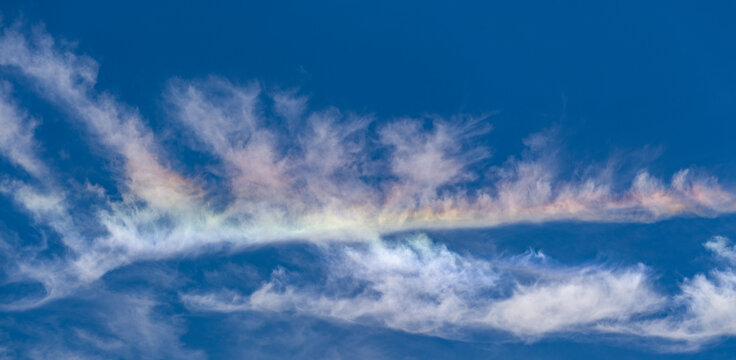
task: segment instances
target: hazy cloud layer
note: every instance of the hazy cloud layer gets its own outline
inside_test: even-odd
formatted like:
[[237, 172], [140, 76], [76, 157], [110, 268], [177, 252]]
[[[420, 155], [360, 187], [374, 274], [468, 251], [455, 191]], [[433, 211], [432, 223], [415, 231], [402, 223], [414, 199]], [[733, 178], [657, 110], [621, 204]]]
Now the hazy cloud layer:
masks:
[[[98, 359], [121, 358], [157, 359], [164, 358], [187, 359], [205, 359], [203, 352], [186, 348], [178, 339], [184, 331], [182, 319], [173, 318], [160, 313], [156, 308], [163, 305], [154, 298], [145, 294], [134, 294], [116, 293], [96, 288], [97, 293], [93, 295], [85, 294], [81, 299], [57, 303], [50, 308], [59, 315], [46, 318], [42, 321], [34, 321], [37, 314], [31, 313], [26, 321], [16, 314], [10, 314], [0, 322], [0, 335], [6, 330], [14, 331], [27, 340], [14, 345], [12, 350], [7, 351], [8, 358], [40, 359], [58, 358], [63, 359]], [[86, 309], [82, 314], [75, 310], [80, 307]]]

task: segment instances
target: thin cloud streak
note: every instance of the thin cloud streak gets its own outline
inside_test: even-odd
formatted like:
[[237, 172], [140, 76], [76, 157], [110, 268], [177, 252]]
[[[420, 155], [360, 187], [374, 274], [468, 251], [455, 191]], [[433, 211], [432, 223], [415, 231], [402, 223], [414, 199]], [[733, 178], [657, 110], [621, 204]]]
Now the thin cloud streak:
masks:
[[0, 153], [15, 165], [20, 167], [29, 174], [35, 177], [40, 177], [48, 172], [38, 158], [35, 150], [38, 146], [33, 137], [33, 132], [36, 122], [29, 118], [28, 115], [21, 111], [17, 105], [12, 102], [11, 95], [11, 84], [4, 82], [0, 82]]

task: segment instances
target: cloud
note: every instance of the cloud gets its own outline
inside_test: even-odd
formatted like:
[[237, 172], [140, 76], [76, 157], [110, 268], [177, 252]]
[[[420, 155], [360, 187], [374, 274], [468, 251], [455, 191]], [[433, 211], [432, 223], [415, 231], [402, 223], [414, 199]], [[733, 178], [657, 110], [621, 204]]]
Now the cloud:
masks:
[[223, 182], [235, 197], [230, 210], [244, 212], [261, 223], [281, 224], [281, 229], [290, 227], [305, 238], [355, 237], [356, 233], [371, 234], [422, 228], [487, 227], [510, 223], [567, 220], [614, 222], [649, 222], [680, 215], [712, 216], [733, 212], [736, 198], [713, 178], [696, 176], [686, 169], [676, 173], [668, 184], [642, 170], [631, 181], [631, 188], [616, 192], [607, 173], [579, 179], [562, 179], [557, 175], [554, 143], [548, 133], [533, 134], [526, 141], [528, 148], [522, 157], [489, 169], [494, 176], [483, 177], [474, 165], [487, 163], [491, 151], [477, 140], [490, 129], [485, 118], [459, 117], [447, 121], [440, 119], [402, 119], [383, 121], [343, 113], [335, 109], [304, 114], [300, 121], [292, 119], [287, 126], [274, 126], [280, 122], [266, 116], [266, 106], [271, 100], [254, 85], [239, 87], [219, 78], [202, 81], [174, 80], [167, 93], [173, 119], [185, 126], [205, 149], [223, 162], [221, 172], [228, 175]]
[[[121, 358], [156, 359], [164, 358], [177, 359], [201, 359], [206, 358], [201, 351], [190, 349], [183, 345], [179, 339], [184, 327], [181, 319], [166, 313], [165, 306], [156, 299], [146, 294], [116, 293], [97, 287], [93, 296], [88, 294], [79, 299], [54, 304], [51, 308], [57, 315], [48, 317], [35, 313], [20, 315], [8, 313], [5, 320], [0, 323], [0, 330], [11, 330], [13, 335], [24, 339], [12, 342], [13, 358], [45, 359], [52, 358], [77, 359], [98, 359]], [[85, 309], [82, 313], [76, 311], [80, 308]]]
[[216, 311], [292, 311], [344, 321], [379, 325], [409, 332], [451, 337], [468, 330], [480, 331], [499, 330], [529, 339], [549, 334], [577, 330], [590, 330], [601, 322], [628, 322], [634, 315], [647, 314], [659, 309], [664, 298], [654, 291], [646, 269], [642, 266], [619, 269], [589, 266], [567, 268], [547, 264], [539, 253], [512, 258], [482, 259], [460, 255], [432, 242], [423, 234], [398, 243], [378, 242], [367, 245], [337, 246], [330, 248], [324, 285], [296, 283], [283, 269], [277, 270], [263, 286], [246, 296], [226, 291], [203, 294], [192, 293], [182, 295], [184, 302], [193, 309]]
[[698, 274], [683, 281], [680, 293], [673, 297], [670, 307], [675, 310], [662, 317], [608, 327], [605, 330], [655, 338], [665, 341], [660, 347], [667, 351], [690, 351], [698, 349], [702, 345], [724, 337], [736, 335], [736, 267], [736, 262], [734, 256], [734, 248], [728, 238], [717, 236], [703, 245], [710, 250], [719, 258], [726, 261], [727, 267], [720, 269], [715, 269], [706, 274]]
[[[483, 259], [456, 253], [420, 235], [397, 242], [378, 242], [367, 245], [336, 245], [326, 249], [326, 280], [319, 276], [308, 278], [277, 269], [269, 280], [250, 294], [241, 294], [228, 289], [188, 292], [181, 295], [183, 302], [194, 311], [238, 312], [247, 311], [287, 313], [291, 312], [338, 321], [385, 327], [398, 330], [453, 339], [495, 331], [504, 332], [526, 341], [567, 334], [616, 334], [656, 340], [652, 345], [662, 351], [691, 351], [723, 337], [736, 335], [736, 271], [731, 267], [684, 279], [678, 293], [669, 296], [656, 292], [651, 272], [645, 266], [613, 267], [600, 265], [568, 266], [555, 265], [538, 252], [514, 257]], [[706, 247], [725, 241], [721, 236], [706, 243]]]
[[87, 186], [67, 187], [68, 179], [39, 175], [42, 168], [35, 151], [41, 142], [32, 138], [33, 120], [4, 94], [1, 110], [13, 141], [2, 146], [0, 153], [44, 182], [40, 185], [8, 178], [2, 190], [39, 224], [48, 226], [60, 235], [70, 254], [44, 264], [34, 259], [17, 258], [11, 277], [24, 281], [30, 277], [47, 285], [48, 299], [65, 296], [79, 286], [93, 282], [111, 270], [137, 261], [196, 255], [209, 249], [228, 247], [239, 249], [253, 245], [285, 241], [338, 242], [375, 242], [386, 234], [413, 229], [487, 227], [516, 223], [556, 221], [649, 222], [676, 216], [715, 216], [736, 210], [735, 194], [719, 185], [718, 180], [682, 170], [666, 183], [641, 169], [628, 189], [615, 191], [609, 176], [597, 175], [564, 179], [556, 169], [554, 134], [540, 133], [526, 138], [524, 154], [490, 166], [491, 150], [483, 136], [492, 129], [487, 118], [464, 115], [446, 119], [431, 117], [417, 118], [377, 119], [335, 109], [310, 109], [305, 98], [291, 92], [264, 92], [255, 84], [238, 85], [217, 77], [200, 80], [172, 79], [164, 93], [170, 129], [189, 149], [209, 160], [202, 166], [216, 176], [206, 180], [197, 169], [189, 169], [174, 148], [166, 147], [136, 110], [96, 87], [98, 63], [57, 42], [41, 29], [26, 32], [20, 24], [4, 28], [0, 41], [0, 68], [15, 74], [73, 123], [82, 125], [90, 142], [106, 149], [109, 183], [105, 189], [81, 179]]
[[519, 287], [514, 292], [512, 296], [492, 305], [484, 321], [496, 328], [505, 330], [520, 336], [538, 336], [553, 332], [584, 329], [594, 323], [628, 321], [633, 315], [650, 313], [661, 305], [664, 299], [650, 288], [651, 280], [642, 269], [633, 268], [620, 271], [597, 269], [585, 269], [553, 282]]
[[[720, 337], [736, 335], [736, 248], [724, 237], [715, 237], [704, 245], [721, 260], [722, 268], [684, 279], [676, 296], [658, 293], [650, 270], [643, 265], [617, 266], [594, 264], [562, 267], [539, 253], [489, 259], [456, 252], [421, 235], [395, 241], [386, 236], [409, 230], [466, 228], [555, 221], [651, 222], [678, 216], [710, 217], [736, 212], [736, 194], [713, 178], [683, 168], [667, 180], [640, 169], [632, 179], [618, 179], [592, 164], [569, 177], [560, 173], [554, 132], [539, 132], [524, 139], [525, 151], [508, 159], [492, 159], [492, 145], [486, 142], [491, 117], [460, 115], [447, 119], [435, 117], [380, 119], [335, 108], [313, 109], [299, 92], [265, 92], [256, 83], [236, 84], [216, 76], [200, 80], [172, 79], [163, 94], [168, 117], [160, 119], [181, 145], [206, 160], [192, 166], [156, 134], [138, 111], [97, 87], [98, 63], [55, 40], [41, 29], [26, 31], [19, 25], [4, 28], [0, 41], [0, 69], [24, 79], [14, 86], [29, 86], [71, 122], [82, 127], [91, 146], [102, 146], [108, 172], [105, 187], [83, 179], [84, 187], [54, 171], [53, 161], [42, 157], [43, 139], [34, 139], [34, 129], [41, 120], [12, 99], [11, 83], [0, 84], [0, 155], [26, 174], [6, 174], [0, 180], [0, 192], [38, 227], [58, 234], [65, 248], [52, 256], [39, 256], [47, 248], [24, 251], [4, 246], [4, 284], [43, 284], [44, 293], [0, 305], [2, 311], [27, 311], [93, 288], [110, 271], [140, 261], [196, 256], [212, 249], [242, 250], [254, 245], [293, 241], [312, 242], [322, 258], [325, 273], [314, 283], [281, 268], [251, 294], [221, 289], [183, 292], [180, 299], [192, 310], [221, 311], [294, 312], [320, 318], [385, 327], [408, 332], [454, 338], [475, 332], [502, 332], [526, 340], [571, 333], [596, 333], [656, 339], [673, 349], [694, 349]], [[103, 334], [79, 328], [72, 329], [79, 348], [70, 348], [50, 330], [42, 333], [58, 342], [28, 350], [28, 357], [90, 357], [121, 352], [130, 357], [200, 357], [200, 353], [181, 348], [178, 324], [156, 314], [157, 301], [139, 294], [114, 294], [117, 301], [96, 309], [104, 324]], [[10, 352], [0, 346], [0, 356]]]
[[16, 26], [4, 29], [0, 42], [0, 65], [15, 69], [30, 80], [37, 86], [39, 94], [57, 104], [73, 115], [70, 118], [82, 121], [101, 143], [126, 159], [125, 170], [128, 180], [125, 184], [136, 194], [153, 206], [164, 207], [173, 207], [196, 195], [196, 189], [182, 178], [162, 165], [159, 161], [156, 148], [149, 130], [144, 125], [136, 112], [125, 107], [106, 94], [97, 94], [94, 90], [98, 66], [93, 60], [85, 56], [79, 56], [56, 45], [52, 38], [37, 28], [31, 37], [24, 36]]
[[705, 247], [719, 257], [727, 261], [727, 263], [733, 266], [736, 266], [736, 246], [730, 245], [731, 241], [727, 238], [723, 236], [715, 236], [709, 241], [704, 244]]
[[35, 121], [31, 119], [22, 111], [18, 107], [10, 98], [11, 88], [10, 84], [4, 82], [0, 84], [0, 153], [6, 158], [16, 165], [20, 167], [33, 176], [38, 177], [44, 175], [47, 171], [42, 163], [38, 158], [36, 152], [38, 145], [33, 139], [33, 130], [35, 126]]

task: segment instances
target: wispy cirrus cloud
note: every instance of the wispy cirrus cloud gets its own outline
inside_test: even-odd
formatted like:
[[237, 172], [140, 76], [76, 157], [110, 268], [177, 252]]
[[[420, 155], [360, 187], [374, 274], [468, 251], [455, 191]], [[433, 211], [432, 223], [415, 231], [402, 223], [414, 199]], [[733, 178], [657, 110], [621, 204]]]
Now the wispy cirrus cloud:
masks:
[[[4, 310], [26, 310], [66, 296], [117, 268], [139, 261], [191, 256], [220, 245], [241, 249], [250, 245], [288, 241], [310, 241], [321, 245], [331, 274], [323, 288], [293, 284], [288, 273], [278, 272], [254, 293], [187, 293], [181, 297], [191, 308], [224, 311], [295, 311], [342, 321], [369, 323], [409, 332], [448, 336], [470, 329], [503, 331], [525, 339], [576, 331], [633, 334], [696, 346], [720, 336], [732, 335], [734, 276], [730, 267], [686, 280], [675, 298], [658, 293], [646, 266], [614, 267], [598, 265], [564, 267], [530, 256], [489, 260], [458, 254], [421, 237], [393, 244], [383, 236], [404, 230], [491, 227], [505, 224], [554, 221], [650, 222], [677, 216], [715, 216], [736, 211], [736, 194], [713, 179], [684, 168], [665, 181], [641, 169], [633, 179], [615, 179], [607, 172], [584, 171], [585, 176], [565, 177], [558, 172], [554, 135], [544, 132], [528, 136], [524, 153], [491, 166], [491, 145], [483, 142], [491, 128], [488, 117], [418, 118], [377, 119], [332, 108], [312, 110], [306, 98], [295, 93], [263, 91], [257, 84], [238, 85], [221, 78], [170, 80], [164, 95], [168, 117], [162, 120], [191, 151], [209, 159], [201, 166], [216, 175], [212, 181], [184, 165], [175, 150], [166, 146], [139, 112], [97, 87], [98, 64], [60, 44], [41, 30], [27, 32], [20, 26], [5, 27], [0, 38], [0, 68], [14, 73], [72, 122], [83, 126], [92, 145], [101, 145], [108, 161], [110, 186], [62, 187], [67, 182], [42, 161], [32, 132], [38, 120], [11, 99], [9, 86], [0, 87], [0, 154], [33, 178], [8, 175], [0, 185], [0, 190], [34, 221], [58, 233], [69, 252], [51, 259], [11, 253], [7, 282], [41, 281], [46, 294], [2, 305]], [[733, 248], [720, 238], [705, 245], [726, 260], [733, 258]], [[685, 310], [657, 318], [657, 313], [672, 303]], [[131, 306], [147, 313], [151, 307], [145, 303]], [[90, 208], [82, 222], [76, 208]], [[623, 189], [613, 182], [630, 184]]]
[[15, 165], [20, 167], [33, 176], [38, 177], [46, 174], [47, 171], [36, 154], [38, 146], [33, 137], [33, 132], [35, 125], [35, 121], [29, 118], [27, 114], [21, 110], [11, 99], [12, 89], [11, 84], [4, 82], [0, 84], [0, 153]]
[[[18, 314], [10, 314], [0, 322], [0, 332], [11, 330], [25, 341], [13, 342], [13, 349], [8, 351], [8, 357], [13, 358], [42, 359], [54, 358], [75, 359], [139, 358], [144, 359], [173, 358], [178, 359], [202, 359], [206, 356], [200, 351], [186, 347], [179, 339], [183, 330], [181, 319], [167, 317], [158, 312], [157, 307], [167, 306], [148, 294], [115, 293], [102, 289], [96, 289], [96, 294], [86, 294], [80, 298], [54, 304], [52, 308], [59, 315], [47, 319], [36, 313], [31, 313], [25, 318]], [[77, 307], [84, 307], [84, 313], [75, 313]], [[39, 316], [45, 321], [36, 321]]]
[[[310, 112], [305, 98], [287, 93], [265, 93], [255, 84], [240, 86], [218, 78], [194, 81], [172, 80], [165, 94], [173, 129], [180, 130], [191, 148], [218, 159], [210, 165], [220, 176], [215, 184], [207, 185], [205, 180], [174, 166], [177, 154], [163, 146], [138, 112], [96, 88], [97, 64], [90, 58], [75, 54], [38, 29], [29, 34], [19, 26], [5, 27], [0, 42], [0, 66], [28, 80], [40, 96], [59, 108], [70, 121], [82, 124], [87, 129], [90, 141], [106, 147], [112, 170], [109, 176], [123, 200], [108, 197], [104, 191], [89, 191], [99, 205], [94, 226], [105, 230], [103, 235], [83, 236], [85, 225], [69, 221], [69, 194], [53, 186], [42, 189], [14, 180], [10, 189], [24, 189], [13, 196], [40, 223], [52, 223], [75, 255], [68, 258], [68, 283], [93, 281], [112, 269], [134, 261], [190, 254], [217, 243], [238, 246], [286, 240], [331, 241], [373, 241], [387, 233], [409, 229], [487, 227], [510, 223], [551, 221], [648, 222], [681, 215], [712, 216], [736, 210], [736, 198], [714, 178], [694, 176], [690, 170], [681, 170], [667, 183], [641, 170], [628, 189], [615, 191], [608, 176], [563, 179], [555, 171], [554, 147], [544, 132], [527, 138], [525, 153], [489, 170], [494, 176], [484, 176], [476, 167], [484, 167], [490, 156], [490, 148], [478, 140], [491, 129], [487, 119], [462, 116], [451, 119], [396, 119], [384, 121], [330, 109]], [[6, 132], [17, 140], [3, 145], [3, 154], [27, 171], [38, 174], [43, 165], [34, 159], [33, 120], [4, 96], [4, 121], [11, 124]], [[227, 195], [216, 199], [210, 196], [214, 189]]]
[[397, 242], [380, 242], [363, 245], [336, 245], [325, 251], [327, 280], [318, 284], [301, 284], [290, 278], [290, 274], [281, 269], [275, 271], [270, 280], [249, 295], [243, 295], [228, 291], [183, 294], [182, 298], [192, 309], [210, 311], [296, 311], [319, 317], [384, 326], [405, 331], [453, 338], [474, 331], [502, 330], [529, 340], [550, 334], [573, 331], [590, 331], [597, 324], [609, 322], [627, 322], [637, 315], [648, 314], [660, 309], [665, 299], [653, 289], [648, 271], [643, 265], [617, 269], [603, 266], [564, 267], [550, 263], [541, 253], [530, 253], [514, 257], [486, 259], [459, 254], [432, 242], [422, 234]]
[[[251, 293], [243, 294], [226, 289], [184, 293], [181, 300], [194, 311], [234, 312], [251, 311], [294, 312], [316, 317], [383, 327], [454, 339], [490, 331], [500, 331], [528, 341], [545, 337], [579, 333], [615, 334], [660, 340], [653, 345], [662, 351], [694, 350], [723, 337], [734, 335], [736, 275], [732, 266], [685, 279], [678, 293], [670, 296], [657, 291], [652, 273], [642, 265], [625, 267], [604, 265], [563, 266], [551, 263], [541, 253], [527, 253], [522, 256], [486, 259], [459, 254], [432, 242], [423, 234], [396, 242], [380, 242], [367, 245], [335, 245], [325, 250], [326, 281], [319, 277], [314, 284], [278, 268], [268, 281]], [[717, 237], [705, 243], [706, 249], [728, 244], [728, 251], [733, 251], [728, 239]], [[723, 256], [723, 252], [715, 250], [716, 256]]]
[[673, 297], [670, 302], [671, 309], [669, 314], [663, 318], [647, 319], [631, 323], [603, 326], [602, 330], [649, 337], [671, 341], [659, 346], [668, 351], [684, 351], [697, 349], [704, 344], [729, 336], [736, 336], [736, 314], [733, 309], [736, 305], [736, 262], [734, 258], [734, 247], [729, 239], [721, 236], [716, 236], [703, 245], [714, 254], [717, 260], [725, 262], [724, 267], [714, 269], [706, 274], [699, 274], [684, 280], [680, 287], [681, 292]]

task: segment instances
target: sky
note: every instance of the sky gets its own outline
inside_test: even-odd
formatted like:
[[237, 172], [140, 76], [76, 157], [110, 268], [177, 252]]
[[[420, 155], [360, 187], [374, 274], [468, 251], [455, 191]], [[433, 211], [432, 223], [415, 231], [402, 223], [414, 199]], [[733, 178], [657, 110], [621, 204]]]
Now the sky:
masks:
[[488, 359], [731, 359], [736, 349], [736, 144], [732, 139], [736, 126], [736, 24], [732, 20], [736, 5], [729, 2], [454, 2], [314, 2], [72, 1], [7, 1], [0, 3], [0, 359]]

